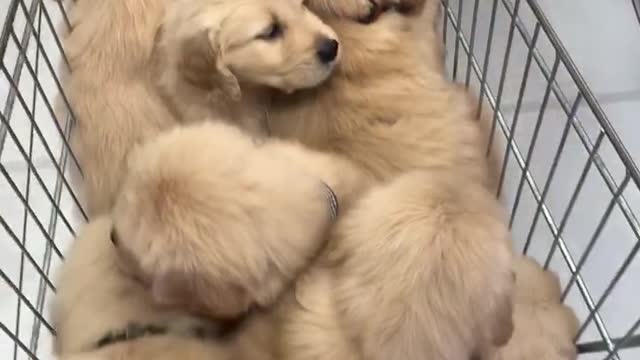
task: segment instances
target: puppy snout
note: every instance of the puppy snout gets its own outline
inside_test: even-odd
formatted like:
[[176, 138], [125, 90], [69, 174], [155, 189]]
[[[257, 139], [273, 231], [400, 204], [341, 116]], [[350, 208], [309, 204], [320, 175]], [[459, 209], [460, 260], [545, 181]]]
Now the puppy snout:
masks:
[[339, 44], [335, 39], [323, 38], [319, 42], [317, 46], [317, 53], [316, 51], [318, 57], [321, 62], [327, 64], [335, 60], [337, 56]]

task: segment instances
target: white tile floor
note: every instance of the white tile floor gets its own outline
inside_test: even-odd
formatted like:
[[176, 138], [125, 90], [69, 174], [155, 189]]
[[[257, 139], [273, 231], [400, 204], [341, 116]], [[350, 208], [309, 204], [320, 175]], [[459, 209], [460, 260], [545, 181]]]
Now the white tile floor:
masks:
[[[14, 136], [8, 133], [2, 146], [3, 126], [0, 121], [0, 273], [0, 355], [9, 358], [15, 352], [11, 333], [17, 333], [21, 345], [42, 359], [51, 359], [47, 307], [51, 294], [42, 299], [41, 277], [33, 262], [47, 274], [63, 261], [52, 246], [47, 246], [47, 238], [52, 238], [62, 254], [72, 237], [71, 229], [80, 224], [77, 208], [57, 169], [61, 152], [61, 137], [45, 100], [54, 101], [57, 86], [42, 54], [37, 54], [37, 42], [32, 35], [28, 49], [28, 65], [37, 68], [45, 96], [37, 90], [34, 103], [34, 81], [27, 67], [23, 68], [19, 88], [24, 99], [16, 99], [10, 122]], [[630, 0], [520, 0], [520, 15], [529, 37], [534, 33], [535, 19], [529, 4], [538, 2], [631, 155], [640, 160], [640, 144], [633, 137], [640, 132], [640, 67], [636, 66], [640, 55], [640, 26], [634, 16]], [[514, 35], [500, 104], [508, 129], [514, 128], [514, 114], [518, 108], [518, 118], [514, 138], [523, 158], [527, 157], [548, 82], [534, 62], [530, 69], [522, 103], [518, 107], [518, 97], [527, 61], [527, 47], [518, 31]], [[599, 299], [628, 254], [638, 241], [620, 209], [615, 205], [581, 271], [583, 281], [595, 302]], [[612, 197], [596, 168], [592, 165], [562, 233], [566, 248], [576, 263], [580, 261]], [[558, 227], [589, 156], [575, 130], [569, 130], [553, 179], [549, 184], [545, 204]], [[640, 277], [640, 261], [634, 260], [600, 309], [600, 315], [611, 337], [622, 337], [640, 316], [638, 281]], [[567, 117], [561, 102], [551, 94], [532, 154], [529, 170], [533, 181], [542, 192], [562, 137]], [[526, 182], [513, 221], [513, 231], [516, 247], [521, 250], [531, 232], [529, 254], [544, 261], [552, 244], [553, 237], [544, 216], [539, 216], [535, 231], [530, 232], [538, 205]], [[498, 94], [510, 23], [509, 11], [516, 0], [497, 0], [497, 10], [487, 80], [494, 96]], [[494, 0], [478, 0], [478, 19], [473, 52], [482, 70]], [[514, 156], [510, 153], [502, 196], [506, 207], [511, 211], [518, 193], [521, 171]], [[626, 169], [606, 137], [597, 153], [618, 185], [623, 181]], [[593, 143], [598, 137], [600, 126], [588, 105], [583, 100], [576, 114], [586, 134]], [[41, 40], [51, 63], [57, 69], [60, 59], [53, 32], [43, 16], [41, 27]], [[464, 35], [469, 39], [475, 0], [448, 0], [456, 17], [459, 2], [463, 4], [461, 15]], [[554, 65], [555, 51], [546, 33], [540, 32], [537, 43], [537, 55], [549, 70]], [[572, 101], [578, 90], [564, 64], [560, 64], [556, 78], [557, 87]], [[566, 298], [584, 321], [589, 312], [577, 286], [573, 285]], [[640, 213], [640, 191], [632, 180], [622, 193], [634, 213]], [[567, 284], [571, 276], [561, 252], [557, 250], [551, 260], [551, 266]], [[11, 73], [15, 67], [18, 51], [11, 36], [1, 67]], [[5, 118], [10, 87], [4, 69], [0, 76], [0, 110]], [[25, 13], [20, 6], [14, 25], [15, 35], [19, 41], [25, 24]], [[459, 81], [465, 80], [467, 57], [460, 49], [456, 74]], [[56, 2], [44, 1], [52, 21], [57, 24], [62, 20]], [[450, 27], [447, 36], [450, 71], [455, 55], [455, 38]], [[591, 322], [580, 341], [600, 340], [597, 327]], [[620, 357], [627, 360], [640, 358], [640, 350], [622, 350]], [[11, 0], [0, 0], [0, 21], [4, 21]], [[26, 200], [33, 213], [26, 212], [23, 202], [12, 188], [12, 181]], [[22, 151], [30, 155], [38, 176], [31, 172]], [[18, 347], [15, 359], [28, 359], [28, 353]], [[605, 353], [583, 355], [580, 359], [601, 359]], [[28, 115], [34, 109], [39, 136]], [[12, 286], [21, 287], [24, 297], [20, 302]], [[36, 322], [33, 310], [43, 314], [44, 322]], [[53, 203], [59, 198], [61, 212], [56, 213]], [[477, 80], [471, 71], [471, 85], [477, 89]], [[33, 0], [26, 0], [25, 9], [31, 8]], [[33, 336], [34, 321], [40, 335]], [[21, 247], [26, 248], [31, 258], [24, 256]]]

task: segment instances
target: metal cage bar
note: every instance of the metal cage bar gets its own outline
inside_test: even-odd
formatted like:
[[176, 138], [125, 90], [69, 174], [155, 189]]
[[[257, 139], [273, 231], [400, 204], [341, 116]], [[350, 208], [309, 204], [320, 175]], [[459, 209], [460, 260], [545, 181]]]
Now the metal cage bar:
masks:
[[[607, 320], [601, 313], [601, 309], [635, 258], [640, 247], [640, 233], [637, 218], [624, 193], [632, 186], [637, 192], [640, 188], [638, 168], [570, 57], [536, 0], [520, 1], [500, 0], [484, 1], [483, 5], [491, 8], [489, 18], [483, 18], [488, 25], [484, 54], [477, 52], [474, 47], [478, 40], [478, 0], [474, 0], [471, 20], [462, 21], [464, 1], [441, 0], [444, 8], [443, 37], [448, 49], [454, 53], [453, 62], [450, 66], [452, 79], [456, 80], [459, 72], [458, 53], [462, 50], [467, 58], [467, 74], [474, 73], [478, 83], [473, 85], [467, 76], [463, 83], [468, 87], [475, 87], [480, 95], [478, 115], [484, 102], [488, 103], [494, 112], [488, 152], [499, 128], [505, 146], [497, 195], [502, 195], [505, 178], [516, 176], [520, 178], [511, 211], [510, 224], [517, 218], [525, 182], [535, 203], [531, 226], [519, 235], [526, 235], [522, 253], [529, 253], [541, 214], [552, 236], [551, 247], [543, 259], [546, 268], [550, 265], [558, 248], [570, 275], [563, 290], [563, 299], [567, 299], [575, 283], [588, 312], [581, 324], [578, 341], [591, 323], [595, 323], [600, 339], [593, 341], [579, 341], [578, 348], [581, 353], [604, 352], [604, 359], [620, 359], [619, 350], [640, 346], [640, 335], [636, 334], [639, 326], [639, 319], [621, 337], [613, 337], [608, 329]], [[601, 294], [596, 297], [582, 271], [602, 233], [614, 210], [620, 211], [629, 228], [634, 244]], [[595, 167], [611, 196], [598, 224], [577, 262], [563, 234], [586, 182]], [[570, 134], [577, 137], [588, 155], [576, 186], [558, 224], [547, 198]], [[557, 149], [550, 162], [551, 166], [545, 178], [533, 174], [530, 165], [551, 94], [559, 104], [566, 120]], [[538, 113], [528, 147], [523, 148], [515, 139], [532, 64], [541, 72], [546, 84], [542, 100], [537, 106]], [[514, 41], [521, 41], [526, 47], [527, 55], [515, 105], [510, 122], [501, 106], [505, 80], [507, 76]], [[501, 11], [507, 14], [509, 24], [497, 88], [490, 84], [491, 59], [495, 58], [494, 40], [497, 14]], [[603, 143], [611, 145], [626, 170], [621, 182], [616, 180], [600, 153]], [[595, 141], [587, 134], [578, 109], [585, 105], [598, 122], [599, 128]], [[569, 101], [564, 88], [555, 80], [560, 66], [568, 74], [576, 87], [574, 101]], [[550, 43], [553, 50], [553, 65], [549, 66], [538, 46], [541, 33]], [[525, 5], [534, 16], [533, 25], [526, 26], [519, 12]], [[509, 160], [516, 160], [519, 173], [508, 170]], [[448, 30], [453, 30], [454, 40], [449, 39]], [[538, 183], [543, 183], [541, 192]]]

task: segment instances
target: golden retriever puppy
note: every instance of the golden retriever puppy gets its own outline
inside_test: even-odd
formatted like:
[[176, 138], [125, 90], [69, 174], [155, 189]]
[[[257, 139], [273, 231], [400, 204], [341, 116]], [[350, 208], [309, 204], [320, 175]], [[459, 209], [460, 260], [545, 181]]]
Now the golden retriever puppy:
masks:
[[263, 1], [247, 0], [176, 0], [167, 5], [167, 15], [158, 39], [157, 57], [164, 64], [159, 66], [158, 82], [168, 100], [183, 121], [199, 121], [207, 117], [225, 118], [241, 124], [243, 128], [259, 135], [264, 134], [265, 115], [271, 89], [280, 89], [287, 92], [318, 85], [329, 76], [339, 58], [340, 50], [339, 43], [334, 32], [310, 11], [306, 11], [301, 0], [267, 0]]
[[114, 232], [120, 240], [120, 245], [149, 284], [152, 296], [158, 303], [185, 307], [194, 312], [228, 318], [240, 315], [255, 307], [269, 307], [319, 251], [326, 236], [326, 230], [337, 213], [335, 194], [321, 179], [308, 173], [285, 156], [281, 156], [264, 145], [256, 145], [248, 135], [231, 125], [207, 123], [176, 128], [162, 134], [132, 152], [123, 188], [114, 208]]
[[[269, 344], [270, 340], [259, 337], [269, 337], [269, 332], [260, 328], [259, 319], [254, 319], [252, 324], [235, 324], [219, 321], [199, 319], [179, 310], [160, 307], [152, 301], [148, 291], [130, 268], [110, 238], [112, 223], [108, 217], [98, 217], [84, 227], [74, 242], [58, 275], [57, 292], [52, 308], [55, 327], [57, 331], [54, 347], [58, 358], [64, 360], [146, 360], [150, 359], [165, 360], [185, 359], [194, 360], [269, 360], [267, 348], [262, 356], [256, 347]], [[239, 326], [247, 326], [247, 333], [252, 339], [234, 337], [231, 333]]]
[[574, 312], [568, 306], [561, 304], [561, 291], [560, 284], [556, 275], [541, 268], [534, 260], [523, 256], [516, 262], [516, 281], [514, 299], [514, 332], [512, 337], [506, 345], [495, 350], [485, 359], [496, 360], [575, 360], [577, 356], [574, 338], [577, 334], [579, 323]]
[[[276, 99], [269, 113], [269, 126], [273, 135], [300, 141], [316, 150], [346, 157], [381, 184], [369, 193], [339, 222], [329, 243], [326, 270], [329, 282], [316, 281], [313, 276], [295, 282], [298, 293], [328, 293], [334, 303], [308, 298], [290, 312], [288, 329], [282, 346], [294, 345], [287, 358], [298, 358], [303, 350], [309, 359], [330, 359], [333, 355], [324, 346], [338, 341], [317, 341], [330, 335], [329, 326], [316, 326], [332, 310], [323, 306], [333, 306], [334, 319], [363, 359], [464, 359], [506, 342], [512, 333], [511, 307], [512, 257], [508, 232], [497, 201], [489, 190], [492, 184], [477, 122], [470, 121], [474, 112], [445, 78], [435, 61], [424, 61], [426, 50], [417, 45], [421, 41], [436, 42], [435, 31], [424, 33], [423, 20], [388, 13], [369, 26], [341, 21], [329, 21], [341, 40], [344, 52], [335, 74], [319, 88]], [[327, 284], [323, 290], [312, 289]]]
[[[208, 0], [178, 1], [148, 0], [93, 1], [79, 0], [71, 10], [72, 31], [64, 42], [72, 73], [65, 81], [66, 92], [77, 121], [71, 135], [71, 145], [84, 175], [83, 187], [89, 217], [111, 209], [123, 175], [127, 154], [133, 146], [174, 125], [184, 117], [197, 121], [223, 113], [225, 118], [257, 133], [264, 123], [257, 121], [265, 111], [261, 97], [265, 87], [277, 88], [288, 91], [317, 85], [329, 75], [339, 55], [339, 45], [332, 30], [304, 7], [300, 0]], [[171, 6], [165, 18], [165, 6]], [[158, 31], [164, 22], [165, 31]]]

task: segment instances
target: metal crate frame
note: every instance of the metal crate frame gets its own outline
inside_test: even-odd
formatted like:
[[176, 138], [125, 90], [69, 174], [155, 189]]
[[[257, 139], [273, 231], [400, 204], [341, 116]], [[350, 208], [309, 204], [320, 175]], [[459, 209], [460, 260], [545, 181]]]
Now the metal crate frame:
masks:
[[[507, 140], [498, 194], [500, 194], [506, 173], [507, 162], [512, 158], [516, 161], [520, 171], [520, 179], [515, 201], [511, 209], [510, 226], [513, 222], [526, 183], [538, 204], [522, 253], [527, 253], [534, 230], [541, 216], [555, 238], [544, 263], [547, 268], [555, 252], [559, 249], [569, 270], [572, 274], [563, 291], [564, 299], [573, 285], [577, 284], [580, 294], [589, 310], [587, 318], [582, 321], [577, 339], [579, 353], [605, 352], [604, 359], [620, 359], [619, 350], [640, 346], [640, 336], [637, 332], [640, 326], [640, 317], [622, 337], [612, 338], [607, 329], [606, 322], [600, 314], [600, 310], [636, 256], [640, 246], [640, 223], [623, 193], [629, 186], [640, 189], [640, 173], [637, 166], [554, 30], [549, 20], [536, 0], [498, 0], [484, 1], [482, 5], [491, 6], [489, 26], [485, 52], [479, 55], [473, 51], [478, 42], [476, 34], [478, 8], [482, 0], [441, 0], [444, 9], [443, 20], [443, 42], [453, 48], [451, 75], [454, 80], [462, 82], [469, 88], [473, 74], [478, 82], [480, 97], [479, 108], [486, 100], [494, 112], [491, 134], [491, 139], [501, 135]], [[587, 283], [580, 273], [610, 216], [615, 206], [621, 210], [634, 236], [635, 244], [602, 295], [596, 299], [592, 296]], [[611, 193], [611, 199], [586, 249], [577, 261], [570, 251], [562, 235], [563, 229], [572, 211], [584, 183], [593, 166]], [[559, 223], [546, 203], [546, 197], [567, 137], [571, 131], [578, 135], [589, 156], [568, 206]], [[566, 125], [552, 166], [546, 179], [537, 179], [530, 171], [531, 156], [537, 143], [536, 138], [551, 96], [556, 98], [566, 116]], [[547, 81], [545, 92], [540, 106], [532, 141], [528, 149], [523, 151], [514, 140], [513, 129], [517, 123], [528, 78], [532, 66], [537, 66]], [[510, 127], [501, 108], [505, 78], [514, 41], [523, 41], [528, 50], [527, 58], [512, 122]], [[494, 26], [498, 9], [506, 11], [510, 18], [507, 46], [501, 53], [492, 54], [492, 45]], [[610, 142], [625, 168], [625, 174], [622, 181], [616, 181], [598, 152], [605, 139]], [[595, 141], [587, 134], [578, 114], [578, 109], [582, 102], [586, 103], [589, 110], [597, 119], [600, 129]], [[487, 83], [489, 60], [492, 55], [502, 57], [499, 85], [496, 90]], [[570, 98], [555, 79], [562, 64], [577, 87], [574, 97]], [[550, 67], [536, 45], [542, 33], [553, 46], [554, 59]], [[591, 322], [595, 322], [601, 340], [582, 342], [578, 341]], [[532, 31], [525, 24], [518, 13], [522, 7], [527, 7], [536, 16]], [[461, 19], [465, 5], [473, 10], [472, 24], [464, 24]], [[462, 79], [458, 70], [461, 62], [466, 62], [466, 75]]]
[[[600, 310], [636, 256], [640, 246], [640, 224], [624, 193], [629, 187], [640, 189], [640, 171], [578, 70], [536, 0], [440, 0], [443, 6], [442, 29], [443, 40], [451, 52], [448, 61], [452, 78], [479, 92], [480, 98], [478, 105], [489, 104], [494, 111], [491, 138], [506, 141], [499, 196], [506, 176], [517, 176], [519, 180], [510, 218], [512, 226], [523, 192], [530, 191], [537, 205], [523, 250], [528, 252], [537, 223], [542, 219], [553, 236], [553, 243], [544, 262], [547, 267], [558, 250], [571, 274], [562, 294], [566, 296], [575, 283], [589, 314], [583, 321], [577, 341], [580, 353], [602, 352], [604, 359], [620, 359], [620, 350], [630, 347], [640, 347], [640, 318], [621, 336], [612, 338]], [[14, 324], [0, 318], [0, 341], [4, 338], [11, 342], [12, 359], [51, 359], [43, 344], [56, 333], [46, 313], [47, 294], [56, 290], [50, 278], [52, 263], [64, 261], [63, 237], [72, 238], [78, 225], [74, 223], [70, 211], [77, 211], [81, 220], [85, 217], [67, 175], [68, 168], [79, 166], [69, 147], [68, 138], [73, 121], [73, 113], [62, 90], [60, 78], [69, 66], [61, 46], [61, 37], [70, 27], [65, 5], [59, 1], [31, 0], [9, 0], [0, 37], [0, 86], [8, 85], [8, 90], [0, 105], [0, 177], [16, 195], [21, 205], [15, 212], [22, 212], [23, 227], [16, 231], [0, 213], [0, 245], [4, 247], [16, 246], [20, 253], [18, 281], [10, 277], [0, 263], [0, 286], [5, 285], [17, 299]], [[581, 272], [614, 208], [621, 211], [634, 237], [635, 245], [620, 264], [614, 277], [601, 296], [595, 298]], [[563, 230], [579, 196], [586, 178], [594, 172], [601, 177], [610, 193], [611, 199], [585, 251], [578, 258], [571, 253], [563, 236]], [[548, 192], [569, 133], [576, 134], [589, 155], [581, 170], [580, 180], [563, 215], [556, 217], [547, 203]], [[566, 123], [554, 162], [546, 178], [536, 178], [530, 168], [531, 158], [550, 98], [556, 98], [566, 116]], [[523, 102], [523, 96], [531, 67], [537, 67], [547, 81], [546, 90], [539, 108], [533, 138], [526, 151], [515, 140], [514, 131]], [[510, 122], [503, 108], [504, 87], [512, 46], [517, 41], [524, 42], [528, 50], [518, 98]], [[6, 141], [11, 141], [17, 149], [26, 170], [26, 183], [17, 181], [2, 158]], [[508, 12], [510, 19], [507, 46], [497, 52], [492, 47], [497, 10]], [[625, 169], [623, 180], [616, 180], [599, 154], [599, 150], [605, 141], [611, 144]], [[585, 130], [577, 110], [584, 105], [597, 120], [600, 129], [595, 139]], [[18, 110], [26, 114], [30, 132], [26, 143], [12, 127], [13, 115]], [[44, 176], [38, 162], [33, 159], [33, 146], [42, 146], [55, 175], [49, 179]], [[50, 210], [47, 216], [39, 216], [29, 197], [36, 188], [44, 192]], [[484, 38], [479, 38], [476, 31], [480, 6], [490, 7], [489, 27], [489, 34]], [[36, 298], [25, 295], [25, 269], [29, 265], [35, 273], [38, 281]], [[45, 239], [45, 251], [39, 259], [28, 248], [27, 240], [34, 232]], [[488, 80], [490, 61], [494, 57], [502, 58], [499, 83], [493, 87]], [[569, 74], [577, 90], [568, 94], [555, 79], [561, 66]], [[552, 46], [554, 56], [550, 66], [536, 45], [541, 37], [546, 37]], [[592, 322], [601, 337], [595, 341], [580, 341], [580, 337]], [[53, 80], [54, 94], [48, 93], [39, 81], [42, 71], [47, 71]], [[50, 122], [61, 142], [57, 144], [43, 132], [43, 121]], [[533, 30], [521, 19], [520, 12], [524, 6], [534, 14]], [[62, 68], [57, 66], [48, 54], [53, 49], [61, 53]], [[510, 175], [506, 170], [510, 160], [516, 162], [520, 173]], [[25, 333], [20, 320], [25, 317], [32, 317], [30, 332]], [[17, 51], [15, 63], [7, 64], [10, 46]], [[470, 9], [473, 13], [471, 22], [463, 21], [462, 13]], [[30, 96], [19, 84], [31, 79]], [[50, 43], [43, 43], [43, 32], [51, 34]], [[480, 42], [486, 43], [483, 54], [476, 50]], [[60, 229], [64, 229], [67, 235], [58, 235]], [[66, 193], [67, 205], [62, 204]], [[28, 223], [32, 223], [30, 234]]]

